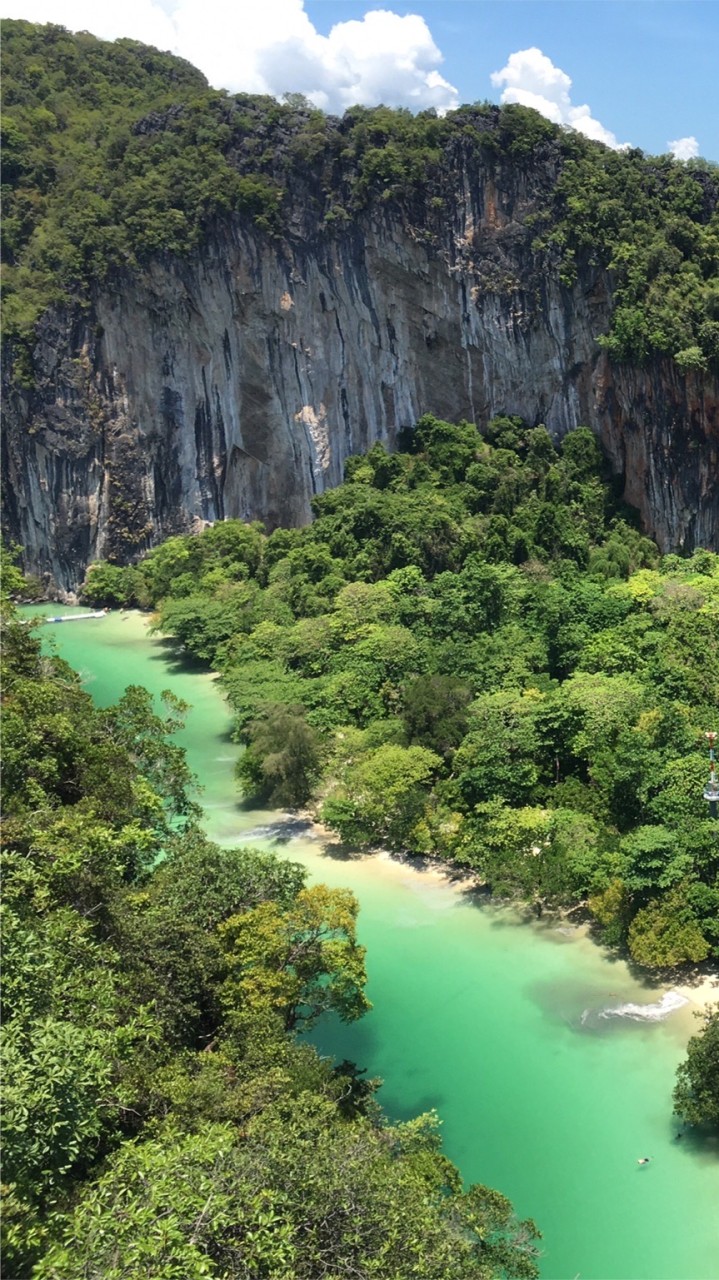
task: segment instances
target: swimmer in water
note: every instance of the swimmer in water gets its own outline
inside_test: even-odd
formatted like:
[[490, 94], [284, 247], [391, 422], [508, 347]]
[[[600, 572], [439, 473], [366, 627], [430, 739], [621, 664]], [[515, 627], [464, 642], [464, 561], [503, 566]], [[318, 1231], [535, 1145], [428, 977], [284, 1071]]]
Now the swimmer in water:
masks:
[[643, 1158], [638, 1158], [637, 1163], [640, 1165], [645, 1165], [649, 1163], [651, 1159], [650, 1157], [641, 1157]]

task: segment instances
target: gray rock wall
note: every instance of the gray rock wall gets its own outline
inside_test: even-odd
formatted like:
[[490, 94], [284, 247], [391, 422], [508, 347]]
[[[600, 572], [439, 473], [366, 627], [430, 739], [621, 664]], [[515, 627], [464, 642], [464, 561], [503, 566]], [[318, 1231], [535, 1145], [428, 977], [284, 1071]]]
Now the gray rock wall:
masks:
[[595, 339], [608, 328], [612, 295], [607, 275], [587, 268], [569, 289], [553, 273], [538, 278], [529, 253], [531, 196], [519, 189], [503, 195], [476, 176], [454, 200], [441, 245], [412, 230], [391, 211], [361, 219], [338, 232], [315, 231], [279, 244], [239, 221], [223, 226], [191, 260], [159, 259], [142, 273], [118, 277], [98, 291], [90, 315], [56, 311], [43, 319], [36, 356], [36, 388], [22, 393], [7, 383], [4, 448], [5, 516], [11, 536], [25, 547], [26, 567], [68, 592], [81, 583], [87, 563], [103, 556], [125, 561], [167, 535], [227, 517], [265, 520], [269, 526], [307, 522], [312, 495], [340, 482], [346, 458], [380, 440], [391, 449], [399, 431], [425, 412], [483, 423], [499, 412], [546, 424], [557, 438], [581, 423], [596, 431], [649, 531], [664, 549], [719, 545], [719, 390], [712, 380], [681, 376], [669, 362], [642, 369], [610, 366]]

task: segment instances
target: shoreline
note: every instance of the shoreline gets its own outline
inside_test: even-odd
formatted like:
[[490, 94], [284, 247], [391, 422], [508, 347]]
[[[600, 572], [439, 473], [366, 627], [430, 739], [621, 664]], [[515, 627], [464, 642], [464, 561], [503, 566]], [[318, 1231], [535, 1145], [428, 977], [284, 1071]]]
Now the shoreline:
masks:
[[[523, 900], [497, 899], [486, 891], [486, 883], [475, 872], [455, 866], [439, 856], [403, 854], [379, 847], [372, 850], [349, 852], [345, 855], [348, 861], [367, 861], [371, 859], [400, 868], [425, 880], [444, 885], [457, 893], [475, 894], [484, 898], [486, 907], [497, 910], [508, 909], [514, 913], [519, 921], [536, 928], [566, 924], [573, 914], [582, 909], [582, 904], [567, 908], [545, 909], [541, 917], [537, 917], [529, 904]], [[634, 970], [629, 956], [618, 956], [649, 992], [676, 993], [687, 1002], [685, 1012], [703, 1014], [719, 1001], [719, 969], [699, 966], [694, 970], [678, 971], [676, 981], [669, 975], [654, 975], [648, 970]], [[341, 857], [345, 848], [336, 833], [316, 819], [310, 810], [303, 808], [286, 817], [306, 823], [308, 839], [337, 851], [322, 856]], [[593, 935], [591, 922], [586, 917], [566, 926], [573, 940], [584, 939], [601, 950], [602, 944]]]
[[[436, 855], [413, 855], [396, 853], [380, 847], [363, 852], [344, 846], [335, 832], [317, 820], [309, 808], [293, 811], [272, 811], [277, 822], [298, 823], [305, 827], [305, 835], [312, 843], [332, 849], [323, 856], [360, 862], [372, 859], [398, 869], [429, 884], [443, 885], [457, 893], [474, 896], [490, 909], [512, 911], [518, 921], [538, 929], [566, 928], [567, 939], [585, 940], [601, 951], [603, 945], [592, 935], [592, 927], [585, 913], [583, 918], [574, 919], [582, 909], [582, 903], [566, 908], [546, 908], [539, 919], [529, 903], [518, 900], [493, 898], [486, 890], [486, 883], [472, 870], [460, 867]], [[703, 1013], [719, 1001], [719, 967], [715, 964], [677, 971], [674, 981], [670, 973], [654, 974], [650, 971], [634, 969], [628, 957], [615, 954], [615, 958], [622, 960], [647, 992], [675, 992], [686, 1001], [685, 1014]], [[135, 608], [123, 610], [111, 610], [110, 613], [135, 615], [147, 626], [151, 612]], [[56, 601], [22, 601], [23, 608], [39, 609]], [[690, 1035], [699, 1030], [699, 1021], [686, 1016]], [[247, 831], [237, 831], [237, 844], [247, 843]], [[204, 673], [214, 681], [218, 679], [218, 672], [208, 667]]]
[[703, 974], [698, 974], [696, 981], [685, 981], [673, 984], [672, 989], [684, 997], [702, 1013], [708, 1012], [711, 1007], [719, 1002], [719, 972], [714, 971]]
[[[208, 806], [202, 826], [214, 826], [223, 847], [254, 844], [307, 866], [313, 883], [352, 884], [360, 901], [360, 943], [367, 946], [368, 992], [376, 1013], [339, 1033], [356, 1039], [338, 1039], [336, 1061], [348, 1056], [387, 1082], [382, 1099], [401, 1116], [435, 1106], [442, 1117], [447, 1154], [456, 1159], [467, 1183], [476, 1181], [505, 1191], [525, 1214], [541, 1218], [548, 1249], [547, 1276], [575, 1276], [580, 1268], [600, 1275], [713, 1276], [716, 1242], [712, 1224], [716, 1197], [715, 1154], [691, 1129], [677, 1143], [671, 1096], [674, 1073], [700, 1023], [690, 1002], [662, 1022], [597, 1019], [604, 1006], [627, 1001], [654, 1002], [660, 997], [632, 983], [623, 963], [610, 963], [606, 949], [585, 938], [579, 911], [565, 921], [521, 913], [532, 928], [519, 931], [508, 926], [522, 917], [500, 902], [491, 907], [479, 877], [447, 860], [398, 858], [387, 851], [343, 859], [336, 835], [293, 812], [243, 812], [233, 781], [224, 702], [206, 697], [200, 686], [177, 686], [171, 651], [150, 636], [151, 647], [135, 641], [146, 634], [146, 617], [133, 618], [66, 629], [67, 638], [88, 643], [88, 659], [75, 665], [100, 671], [89, 691], [115, 678], [118, 664], [132, 664], [132, 679], [158, 690], [169, 685], [200, 711], [199, 722], [189, 721]], [[636, 1159], [645, 1152], [655, 1159], [639, 1173]], [[329, 1033], [319, 1051], [329, 1056], [335, 1047]], [[594, 1021], [583, 1026], [580, 1013], [590, 1004]], [[565, 1249], [564, 1222], [574, 1234]], [[203, 688], [218, 688], [207, 671]], [[684, 1236], [698, 1242], [691, 1255]], [[90, 645], [103, 652], [90, 662]]]

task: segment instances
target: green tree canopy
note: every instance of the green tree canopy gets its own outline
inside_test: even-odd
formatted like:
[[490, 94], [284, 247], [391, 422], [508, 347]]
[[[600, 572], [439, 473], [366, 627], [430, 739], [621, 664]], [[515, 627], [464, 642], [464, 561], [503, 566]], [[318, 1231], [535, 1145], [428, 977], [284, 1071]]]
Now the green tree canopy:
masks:
[[687, 1057], [678, 1069], [677, 1084], [674, 1094], [675, 1111], [688, 1123], [719, 1127], [719, 1006], [712, 1006], [702, 1016], [702, 1026], [700, 1031], [690, 1039], [687, 1049]]

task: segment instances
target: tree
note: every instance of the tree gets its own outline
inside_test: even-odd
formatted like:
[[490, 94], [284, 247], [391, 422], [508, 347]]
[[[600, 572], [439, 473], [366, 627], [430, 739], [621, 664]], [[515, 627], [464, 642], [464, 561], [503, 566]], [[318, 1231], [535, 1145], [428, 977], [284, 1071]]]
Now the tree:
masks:
[[685, 1122], [692, 1124], [706, 1124], [719, 1128], [719, 1004], [698, 1015], [704, 1021], [701, 1030], [689, 1040], [686, 1057], [677, 1070], [677, 1082], [674, 1092], [674, 1109]]
[[317, 732], [307, 722], [304, 707], [296, 704], [269, 704], [262, 718], [250, 723], [244, 732], [249, 745], [238, 761], [236, 771], [245, 795], [275, 805], [297, 807], [307, 803], [311, 796], [319, 774], [320, 756], [320, 741]]
[[706, 803], [702, 794], [704, 781], [707, 771], [706, 753], [696, 750], [679, 756], [672, 754], [667, 758], [667, 754], [657, 769], [647, 772], [642, 782], [642, 789], [646, 797], [646, 808], [652, 819], [672, 827], [683, 824], [690, 826], [700, 823], [706, 814]]
[[125, 567], [105, 562], [94, 562], [88, 567], [84, 581], [80, 590], [80, 596], [83, 602], [97, 606], [122, 607], [133, 601], [135, 586], [133, 571]]
[[415, 431], [414, 449], [423, 452], [432, 467], [438, 470], [443, 477], [451, 481], [462, 479], [469, 465], [474, 462], [481, 442], [475, 425], [464, 421], [458, 424], [452, 424], [427, 414], [418, 421]]
[[505, 606], [505, 592], [506, 582], [501, 568], [489, 565], [477, 555], [468, 557], [460, 573], [442, 573], [434, 579], [432, 594], [441, 602], [441, 609], [437, 610], [433, 622], [433, 631], [440, 639], [463, 632], [474, 635], [481, 631], [488, 630], [500, 624]]
[[3, 1177], [24, 1198], [49, 1202], [70, 1170], [91, 1165], [106, 1127], [114, 1045], [112, 1036], [49, 1018], [36, 1021], [30, 1030], [13, 1024], [3, 1030], [4, 1112], [3, 1116], [4, 1158]]
[[349, 891], [317, 886], [301, 890], [291, 906], [283, 910], [276, 901], [267, 901], [219, 926], [228, 972], [222, 995], [231, 1018], [245, 1027], [268, 1012], [277, 1017], [285, 1030], [293, 1030], [300, 1024], [309, 1028], [323, 1012], [332, 1010], [345, 1021], [357, 1020], [370, 1006], [362, 991], [365, 983], [364, 949], [356, 944], [357, 902]]
[[335, 601], [331, 622], [332, 634], [344, 643], [351, 643], [366, 635], [369, 627], [374, 624], [392, 622], [396, 609], [395, 601], [387, 585], [380, 583], [353, 582], [340, 591]]
[[474, 832], [468, 860], [485, 877], [493, 892], [500, 896], [517, 894], [536, 903], [553, 898], [560, 898], [566, 893], [568, 877], [562, 852], [557, 853], [551, 844], [552, 818], [549, 811], [536, 807], [510, 808], [499, 800], [476, 806], [473, 824]]
[[[114, 708], [96, 709], [74, 672], [60, 659], [41, 657], [36, 639], [25, 628], [14, 622], [6, 628], [3, 724], [6, 813], [24, 813], [86, 801], [98, 817], [124, 826], [136, 819], [150, 826], [163, 827], [172, 819], [190, 820], [200, 811], [190, 795], [193, 779], [182, 750], [170, 738], [183, 723], [185, 705], [170, 692], [163, 694], [165, 716], [156, 714], [149, 693], [131, 685]], [[143, 771], [143, 782], [138, 786], [138, 769]]]
[[152, 899], [168, 906], [179, 916], [206, 930], [213, 930], [230, 916], [249, 910], [266, 901], [274, 901], [283, 908], [289, 906], [303, 887], [307, 874], [302, 865], [249, 846], [227, 850], [214, 844], [194, 828], [174, 840], [167, 849], [165, 858], [156, 868], [146, 890]]
[[609, 945], [618, 946], [625, 942], [627, 928], [632, 916], [631, 897], [622, 880], [615, 875], [597, 892], [591, 895], [588, 900], [588, 909], [603, 927], [603, 938]]
[[663, 899], [655, 899], [636, 913], [628, 932], [629, 949], [633, 959], [643, 966], [654, 967], [675, 966], [689, 962], [699, 963], [710, 954], [710, 945], [703, 934], [692, 909], [687, 903], [684, 888], [681, 884], [669, 892]]
[[651, 891], [668, 888], [685, 877], [691, 870], [691, 858], [678, 845], [676, 834], [663, 826], [639, 826], [622, 838], [620, 849], [625, 862], [623, 878], [628, 888], [634, 892]]
[[432, 750], [445, 757], [449, 757], [459, 745], [466, 731], [468, 722], [467, 709], [471, 694], [467, 686], [455, 677], [434, 674], [415, 678], [405, 688], [403, 700], [403, 716], [410, 741]]
[[195, 819], [201, 811], [189, 793], [195, 780], [187, 764], [184, 750], [170, 739], [183, 725], [187, 705], [168, 689], [161, 693], [164, 716], [155, 714], [151, 695], [141, 686], [129, 685], [116, 705], [99, 714], [112, 749], [124, 748], [132, 765], [153, 788], [165, 806], [171, 818]]
[[536, 723], [543, 704], [543, 696], [534, 690], [503, 689], [494, 693], [480, 695], [469, 709], [469, 730], [452, 761], [453, 781], [468, 807], [499, 797], [520, 804], [533, 798], [539, 775], [538, 759], [539, 745]]
[[37, 1280], [102, 1276], [104, 1280], [129, 1280], [138, 1274], [157, 1280], [178, 1276], [194, 1280], [217, 1274], [229, 1279], [313, 1280], [320, 1275], [351, 1275], [363, 1280], [392, 1276], [394, 1280], [486, 1280], [503, 1275], [535, 1280], [538, 1230], [531, 1221], [517, 1222], [505, 1197], [480, 1186], [462, 1194], [455, 1172], [439, 1151], [436, 1118], [431, 1115], [383, 1131], [361, 1118], [350, 1124], [340, 1119], [332, 1102], [304, 1095], [296, 1100], [284, 1099], [251, 1118], [241, 1134], [230, 1125], [204, 1125], [195, 1134], [182, 1134], [171, 1126], [147, 1142], [126, 1144], [96, 1186], [87, 1193], [68, 1222], [61, 1239], [37, 1270]]
[[0, 543], [0, 600], [5, 601], [31, 598], [35, 594], [34, 585], [23, 574], [17, 563], [22, 550], [14, 546], [8, 546], [3, 539]]
[[432, 752], [417, 746], [408, 747], [386, 744], [370, 752], [356, 763], [348, 766], [341, 781], [329, 794], [322, 809], [322, 819], [339, 832], [342, 838], [365, 846], [385, 843], [394, 848], [412, 848], [414, 828], [420, 819], [428, 799], [428, 788], [433, 774], [441, 765], [441, 759]]
[[175, 599], [171, 594], [163, 600], [158, 615], [157, 627], [165, 633], [172, 635], [193, 655], [205, 662], [216, 662], [224, 647], [236, 634], [249, 632], [257, 620], [256, 611], [258, 588], [254, 582], [233, 584], [222, 581], [217, 584], [217, 594], [186, 594], [183, 590]]
[[283, 704], [302, 704], [308, 685], [297, 672], [288, 670], [283, 661], [268, 659], [247, 660], [240, 666], [234, 666], [224, 675], [223, 685], [235, 717], [235, 733], [241, 738], [249, 724], [260, 717], [268, 706]]
[[44, 905], [71, 907], [83, 917], [105, 920], [109, 898], [124, 885], [137, 879], [157, 855], [156, 835], [148, 821], [155, 815], [150, 807], [137, 814], [128, 814], [129, 821], [122, 825], [99, 815], [95, 806], [79, 804], [53, 809], [44, 808], [28, 817], [23, 826], [22, 837], [16, 836], [15, 858], [23, 857], [26, 868], [32, 867], [38, 887], [37, 898]]

